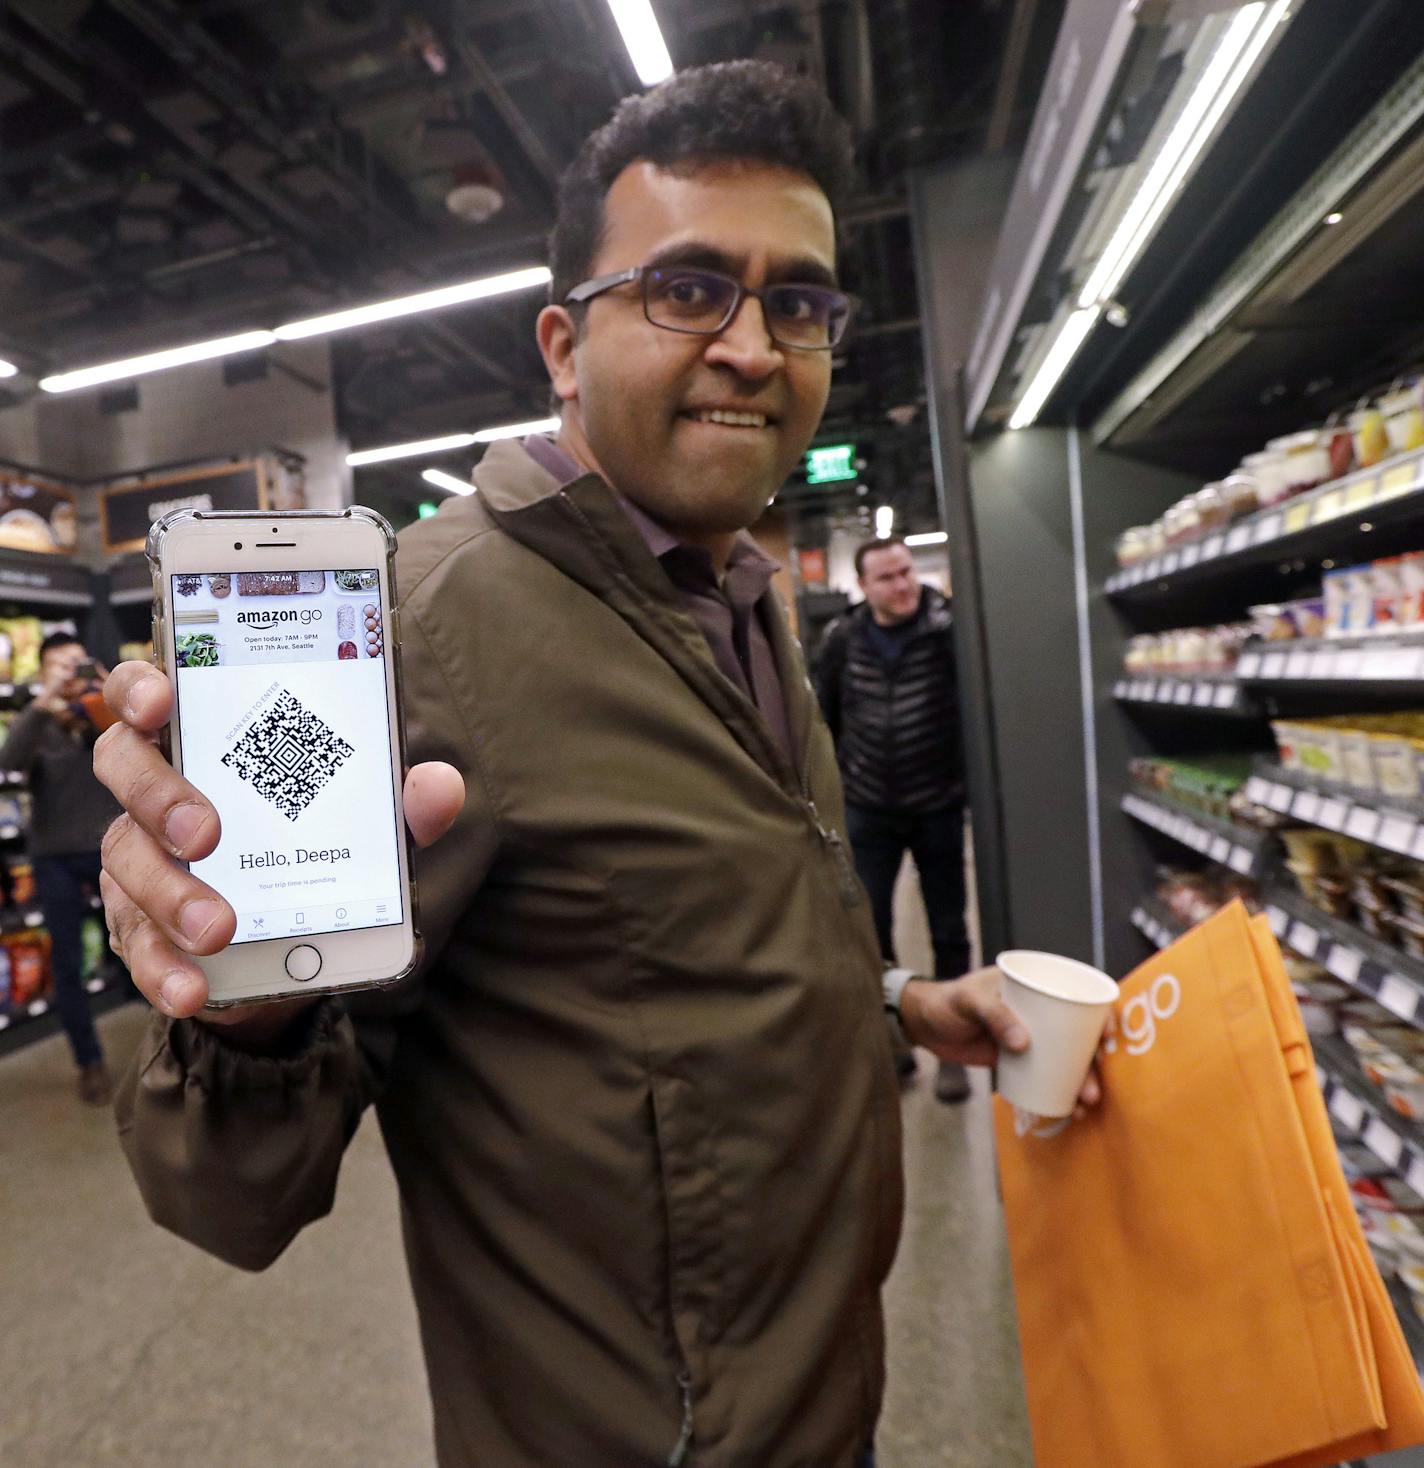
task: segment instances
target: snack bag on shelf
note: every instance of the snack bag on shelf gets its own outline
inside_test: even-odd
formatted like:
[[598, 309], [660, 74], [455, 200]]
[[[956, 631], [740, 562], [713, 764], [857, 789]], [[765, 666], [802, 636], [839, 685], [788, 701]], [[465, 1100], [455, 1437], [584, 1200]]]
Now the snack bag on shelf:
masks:
[[1401, 557], [1383, 558], [1371, 564], [1371, 578], [1373, 586], [1372, 627], [1376, 632], [1386, 632], [1397, 629], [1401, 625], [1403, 592]]
[[1424, 623], [1424, 552], [1415, 551], [1398, 557], [1400, 592], [1398, 607], [1398, 622], [1402, 629], [1414, 629]]
[[96, 915], [84, 917], [81, 927], [81, 977], [86, 982], [96, 976], [103, 965], [107, 949], [106, 925]]
[[3, 941], [9, 952], [13, 1000], [16, 1006], [27, 1004], [47, 994], [51, 982], [46, 945], [31, 931], [6, 936]]
[[1354, 439], [1356, 461], [1361, 468], [1371, 467], [1385, 458], [1390, 452], [1389, 436], [1384, 416], [1377, 404], [1371, 404], [1361, 407], [1349, 416]]

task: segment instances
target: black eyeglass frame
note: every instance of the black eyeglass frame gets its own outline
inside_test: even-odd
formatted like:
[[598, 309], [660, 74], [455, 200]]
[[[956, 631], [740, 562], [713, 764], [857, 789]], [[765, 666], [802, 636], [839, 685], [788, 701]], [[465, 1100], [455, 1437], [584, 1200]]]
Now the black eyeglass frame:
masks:
[[[735, 278], [720, 271], [699, 266], [663, 266], [637, 266], [584, 281], [572, 288], [564, 297], [564, 304], [585, 305], [595, 297], [623, 285], [637, 282], [643, 284], [642, 301], [645, 318], [657, 328], [690, 335], [714, 336], [725, 330], [735, 318], [745, 299], [751, 297], [760, 302], [769, 337], [779, 346], [798, 351], [830, 351], [844, 343], [861, 302], [858, 296], [818, 282], [777, 282], [760, 290], [751, 288]], [[646, 280], [652, 272], [675, 272], [680, 270], [716, 278], [727, 282], [734, 287], [734, 295], [724, 318], [715, 328], [705, 329], [675, 326], [653, 319], [649, 309]], [[827, 290], [845, 298], [847, 307], [840, 335], [824, 345], [783, 342], [771, 330], [771, 314], [767, 309], [765, 294], [769, 290], [785, 288]]]

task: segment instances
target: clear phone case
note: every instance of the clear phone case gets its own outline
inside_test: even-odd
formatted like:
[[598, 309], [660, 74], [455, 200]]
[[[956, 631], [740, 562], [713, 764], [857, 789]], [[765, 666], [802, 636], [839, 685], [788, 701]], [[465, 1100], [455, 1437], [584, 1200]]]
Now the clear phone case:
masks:
[[[153, 523], [148, 534], [145, 551], [153, 582], [152, 634], [155, 664], [170, 678], [164, 609], [166, 593], [162, 568], [165, 541], [175, 527], [188, 521], [230, 523], [361, 520], [376, 528], [383, 538], [392, 618], [397, 635], [387, 640], [386, 649], [393, 675], [399, 762], [403, 777], [409, 768], [405, 731], [403, 687], [395, 571], [396, 533], [380, 513], [359, 505], [340, 510], [246, 511], [216, 511], [182, 508], [169, 512]], [[282, 989], [230, 999], [210, 1000], [206, 1008], [218, 1010], [311, 994], [340, 994], [390, 988], [405, 980], [419, 965], [424, 949], [419, 923], [418, 886], [414, 873], [414, 844], [402, 816], [412, 933], [411, 962], [386, 979]]]

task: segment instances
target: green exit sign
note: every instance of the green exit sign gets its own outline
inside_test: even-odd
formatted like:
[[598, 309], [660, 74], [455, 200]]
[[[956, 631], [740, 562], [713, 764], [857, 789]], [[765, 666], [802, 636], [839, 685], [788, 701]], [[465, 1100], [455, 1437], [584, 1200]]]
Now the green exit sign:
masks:
[[840, 444], [810, 449], [806, 455], [806, 482], [810, 485], [856, 479], [855, 444]]
[[437, 511], [437, 506], [432, 502], [421, 502], [418, 506], [418, 515], [420, 519], [430, 518], [436, 515]]

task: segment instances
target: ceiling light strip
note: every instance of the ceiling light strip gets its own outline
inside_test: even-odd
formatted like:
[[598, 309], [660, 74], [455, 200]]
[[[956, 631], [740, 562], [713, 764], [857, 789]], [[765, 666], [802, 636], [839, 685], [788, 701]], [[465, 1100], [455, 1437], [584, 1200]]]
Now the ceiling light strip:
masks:
[[168, 349], [41, 378], [38, 386], [45, 392], [62, 393], [109, 382], [141, 376], [175, 367], [263, 348], [275, 344], [276, 338], [271, 331], [259, 330]]
[[7, 378], [17, 375], [20, 369], [15, 364], [0, 358], [0, 378]]
[[638, 78], [644, 86], [651, 87], [671, 76], [674, 68], [650, 0], [607, 0]]
[[1066, 319], [1040, 363], [1008, 422], [1009, 429], [1020, 429], [1033, 423], [1068, 365], [1102, 314], [1099, 307], [1074, 310]]
[[1288, 8], [1289, 0], [1254, 0], [1233, 17], [1128, 205], [1079, 296], [1078, 305], [1087, 307], [1110, 299], [1180, 189]]
[[[215, 358], [272, 346], [279, 341], [296, 340], [487, 298], [548, 284], [551, 276], [547, 266], [537, 266], [476, 279], [437, 289], [288, 323], [269, 330], [259, 330], [155, 352], [48, 376], [38, 382], [43, 392], [60, 393], [144, 375]], [[12, 376], [17, 369], [7, 363], [0, 364], [0, 377]]]
[[351, 467], [357, 467], [410, 457], [427, 456], [471, 445], [477, 441], [474, 433], [466, 432], [353, 452], [346, 455], [346, 464]]
[[1011, 430], [1029, 426], [1036, 418], [1115, 291], [1141, 253], [1173, 199], [1179, 194], [1199, 157], [1214, 136], [1225, 112], [1253, 71], [1269, 39], [1288, 16], [1291, 0], [1253, 0], [1233, 17], [1097, 262], [1078, 298], [1078, 308], [1064, 320], [1008, 421]]
[[351, 308], [277, 326], [273, 331], [276, 338], [283, 341], [295, 340], [347, 330], [359, 326], [466, 303], [548, 284], [552, 275], [546, 266], [537, 266], [477, 279], [441, 288]]
[[948, 533], [943, 531], [906, 535], [903, 541], [907, 547], [915, 548], [948, 543]]
[[534, 434], [545, 434], [557, 431], [561, 421], [555, 417], [489, 427], [477, 431], [452, 434], [352, 452], [346, 456], [346, 464], [352, 468], [412, 457], [429, 456], [478, 444], [488, 444], [502, 439], [521, 438]]
[[462, 480], [456, 476], [435, 468], [426, 468], [421, 476], [424, 481], [457, 495], [471, 495], [476, 487], [467, 480]]

